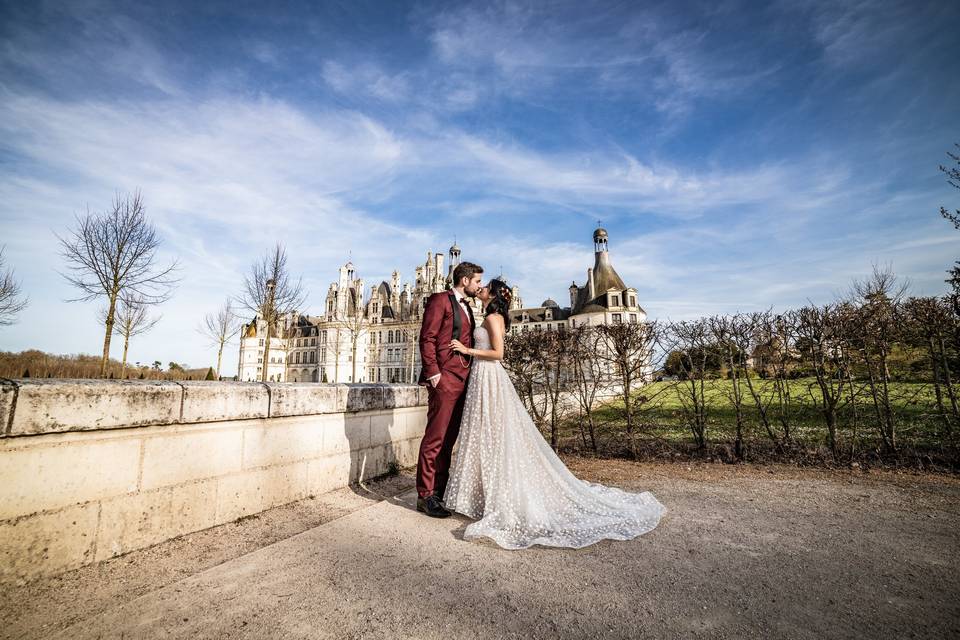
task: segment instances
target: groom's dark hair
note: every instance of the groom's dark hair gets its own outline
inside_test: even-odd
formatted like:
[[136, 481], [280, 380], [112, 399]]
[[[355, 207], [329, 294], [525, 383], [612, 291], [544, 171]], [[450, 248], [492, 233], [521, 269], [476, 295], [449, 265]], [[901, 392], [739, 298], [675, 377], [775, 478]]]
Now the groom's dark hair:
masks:
[[454, 268], [452, 279], [453, 281], [451, 285], [453, 287], [459, 286], [463, 277], [471, 278], [477, 273], [483, 274], [483, 268], [471, 262], [462, 262]]

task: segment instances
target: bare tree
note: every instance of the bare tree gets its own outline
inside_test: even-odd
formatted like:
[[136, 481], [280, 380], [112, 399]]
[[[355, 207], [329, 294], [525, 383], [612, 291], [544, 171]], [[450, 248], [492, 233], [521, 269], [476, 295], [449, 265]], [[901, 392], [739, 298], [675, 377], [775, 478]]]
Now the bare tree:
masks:
[[[949, 437], [953, 430], [953, 426], [960, 423], [960, 409], [953, 385], [950, 365], [951, 355], [950, 337], [956, 332], [957, 319], [946, 296], [941, 298], [937, 297], [911, 297], [903, 303], [906, 339], [913, 345], [922, 348], [927, 357], [930, 368], [938, 412], [944, 425], [944, 435]], [[946, 406], [945, 393], [949, 402], [949, 410]]]
[[668, 325], [667, 330], [661, 333], [660, 342], [665, 352], [678, 354], [680, 370], [679, 381], [674, 387], [681, 406], [681, 414], [691, 431], [698, 450], [703, 451], [706, 447], [707, 408], [706, 404], [705, 381], [709, 374], [713, 357], [708, 322], [702, 318], [696, 320], [674, 322]]
[[561, 397], [565, 388], [569, 386], [569, 367], [573, 343], [571, 334], [564, 330], [537, 330], [531, 334], [539, 337], [539, 348], [535, 353], [540, 375], [536, 377], [548, 411], [544, 417], [547, 419], [550, 432], [550, 444], [555, 451], [558, 447], [558, 431], [561, 407]]
[[216, 379], [220, 379], [222, 355], [225, 346], [238, 332], [242, 326], [233, 307], [233, 301], [229, 297], [215, 313], [207, 313], [197, 331], [207, 338], [212, 346], [216, 346], [218, 350], [217, 354]]
[[891, 268], [874, 266], [871, 275], [862, 280], [853, 281], [851, 295], [857, 305], [857, 311], [854, 317], [857, 324], [854, 341], [868, 373], [868, 386], [875, 410], [877, 425], [885, 447], [891, 452], [896, 452], [896, 415], [895, 404], [891, 397], [892, 392], [890, 366], [890, 357], [895, 344], [901, 337], [902, 320], [900, 307], [909, 283], [898, 281]]
[[[342, 331], [346, 336], [351, 354], [351, 382], [358, 382], [357, 367], [359, 348], [362, 338], [369, 332], [370, 322], [359, 305], [355, 313], [349, 313], [344, 317], [336, 317], [330, 325], [337, 329], [337, 349], [339, 354], [340, 336]], [[339, 358], [337, 364], [339, 365]]]
[[853, 310], [850, 305], [842, 304], [818, 306], [812, 305], [798, 309], [796, 316], [796, 329], [798, 337], [798, 348], [814, 374], [819, 393], [809, 393], [818, 405], [827, 429], [827, 443], [835, 457], [839, 456], [838, 429], [838, 412], [844, 397], [844, 390], [850, 379], [845, 373], [851, 364], [848, 359], [846, 346], [853, 332]]
[[512, 377], [519, 396], [524, 403], [536, 425], [541, 429], [545, 426], [548, 409], [547, 396], [539, 392], [542, 378], [541, 368], [543, 344], [537, 331], [523, 331], [515, 334], [508, 333], [505, 337], [505, 350], [503, 364]]
[[[124, 338], [123, 353], [121, 364], [121, 377], [126, 377], [127, 359], [130, 339], [151, 330], [160, 320], [161, 316], [153, 318], [149, 317], [149, 305], [145, 304], [140, 297], [135, 294], [131, 295], [121, 294], [115, 311], [114, 326], [114, 331]], [[106, 324], [108, 317], [108, 308], [103, 308], [100, 312], [100, 321]]]
[[293, 283], [287, 267], [287, 256], [283, 246], [278, 242], [274, 248], [266, 253], [261, 260], [254, 264], [250, 274], [245, 277], [244, 288], [240, 302], [246, 309], [260, 316], [266, 324], [263, 361], [262, 381], [268, 381], [269, 357], [272, 335], [279, 330], [280, 319], [304, 304], [306, 296], [300, 277]]
[[[948, 183], [956, 189], [960, 189], [960, 155], [949, 152], [946, 153], [954, 162], [956, 166], [948, 168], [942, 165], [938, 168], [947, 176]], [[960, 230], [960, 209], [953, 212], [948, 211], [945, 207], [941, 207], [940, 212], [942, 216], [953, 224], [956, 229]], [[960, 143], [955, 143], [955, 147], [960, 151]]]
[[115, 196], [111, 209], [98, 215], [87, 211], [86, 215], [76, 217], [77, 227], [65, 237], [57, 236], [61, 246], [61, 255], [66, 261], [69, 272], [60, 274], [82, 292], [82, 296], [68, 301], [87, 301], [99, 298], [106, 298], [105, 331], [100, 377], [106, 374], [118, 303], [121, 294], [140, 300], [143, 305], [157, 305], [168, 299], [177, 280], [172, 275], [178, 267], [176, 260], [164, 269], [157, 269], [154, 265], [160, 240], [153, 225], [147, 220], [142, 197], [138, 190], [131, 194]]
[[[601, 393], [610, 385], [610, 377], [606, 373], [605, 363], [598, 355], [603, 338], [595, 327], [581, 325], [570, 330], [572, 341], [571, 357], [574, 397], [578, 403], [581, 417], [580, 430], [584, 445], [589, 447], [596, 453], [598, 449], [596, 435], [596, 422], [594, 413]], [[587, 433], [583, 428], [584, 419], [587, 427]], [[588, 432], [590, 441], [588, 445], [587, 440]]]
[[655, 322], [638, 323], [633, 322], [608, 325], [598, 325], [597, 329], [602, 338], [602, 346], [596, 355], [610, 365], [611, 375], [619, 387], [624, 404], [624, 412], [629, 450], [635, 458], [637, 454], [635, 438], [638, 407], [642, 409], [649, 397], [635, 398], [633, 392], [635, 388], [646, 381], [651, 368], [651, 359], [653, 355], [653, 348], [659, 328]]
[[4, 247], [0, 246], [0, 326], [7, 326], [16, 322], [16, 315], [28, 306], [28, 299], [22, 296], [20, 284], [15, 280], [13, 268], [5, 268], [5, 259], [3, 255]]
[[[765, 431], [778, 450], [782, 450], [789, 437], [789, 425], [786, 408], [790, 398], [789, 386], [786, 376], [786, 364], [789, 354], [789, 343], [784, 334], [787, 325], [783, 316], [775, 316], [769, 311], [755, 312], [745, 315], [746, 321], [738, 324], [738, 333], [736, 339], [739, 348], [751, 355], [753, 371], [762, 377], [756, 380], [750, 375], [744, 375], [743, 378]], [[782, 429], [782, 435], [775, 433], [773, 425], [774, 415], [773, 405], [776, 400]]]
[[751, 383], [746, 368], [746, 355], [751, 345], [755, 328], [752, 317], [740, 314], [728, 316], [713, 316], [706, 321], [712, 335], [715, 351], [728, 370], [730, 384], [728, 396], [734, 408], [735, 414], [735, 433], [734, 452], [737, 459], [742, 459], [744, 455], [745, 406], [745, 385], [749, 391]]

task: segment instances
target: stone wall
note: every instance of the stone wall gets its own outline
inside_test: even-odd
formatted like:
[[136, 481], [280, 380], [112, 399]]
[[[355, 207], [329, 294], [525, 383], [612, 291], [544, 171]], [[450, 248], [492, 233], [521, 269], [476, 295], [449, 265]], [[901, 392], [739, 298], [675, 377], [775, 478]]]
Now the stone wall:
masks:
[[0, 380], [0, 581], [5, 582], [58, 573], [337, 488], [387, 472], [391, 464], [414, 465], [426, 420], [427, 389], [405, 385], [65, 380]]

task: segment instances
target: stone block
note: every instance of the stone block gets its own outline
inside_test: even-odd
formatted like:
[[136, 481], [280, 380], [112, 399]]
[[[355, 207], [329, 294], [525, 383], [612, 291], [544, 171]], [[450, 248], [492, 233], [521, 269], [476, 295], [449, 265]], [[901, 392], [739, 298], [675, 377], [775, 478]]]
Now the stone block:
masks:
[[387, 473], [391, 462], [397, 462], [397, 457], [392, 443], [385, 445], [367, 448], [351, 452], [352, 459], [351, 482], [364, 482], [368, 480]]
[[11, 518], [137, 491], [140, 455], [140, 440], [134, 438], [100, 439], [89, 442], [79, 441], [45, 445], [42, 437], [36, 439], [10, 438], [0, 442], [0, 519]]
[[414, 407], [420, 405], [419, 392], [419, 387], [408, 385], [385, 385], [383, 390], [384, 398], [384, 409], [397, 408]]
[[241, 419], [264, 418], [268, 416], [270, 400], [269, 391], [262, 383], [207, 381], [187, 381], [178, 383], [183, 386], [183, 406], [181, 422], [189, 424], [194, 423]]
[[355, 458], [350, 452], [337, 455], [329, 456], [308, 461], [308, 491], [310, 495], [318, 495], [348, 486], [356, 474], [354, 467]]
[[162, 381], [57, 380], [26, 380], [18, 380], [17, 402], [9, 435], [20, 435], [82, 430], [92, 430], [177, 423], [179, 419], [183, 389], [177, 383]]
[[16, 385], [11, 382], [0, 380], [0, 437], [7, 436], [7, 430], [10, 425], [16, 391]]
[[339, 412], [344, 410], [345, 405], [341, 406], [338, 385], [310, 383], [265, 383], [270, 390], [271, 398], [270, 417], [277, 417], [296, 416]]
[[245, 429], [244, 437], [243, 469], [282, 464], [324, 455], [322, 448], [324, 430], [329, 427], [335, 429], [342, 426], [344, 421], [342, 415], [320, 416], [280, 419], [259, 422], [258, 426]]
[[240, 517], [262, 511], [278, 505], [304, 498], [307, 494], [307, 462], [301, 462], [293, 464], [247, 471], [219, 478], [217, 491], [216, 524], [228, 522]]
[[396, 418], [393, 426], [391, 429], [391, 436], [394, 441], [415, 437], [422, 438], [426, 428], [427, 418], [427, 414], [426, 407], [415, 407], [396, 411]]
[[414, 466], [418, 463], [419, 452], [422, 436], [394, 442], [394, 451], [398, 464], [402, 467], [409, 467]]
[[333, 421], [323, 427], [322, 455], [332, 455], [364, 448], [370, 446], [370, 427], [371, 415], [367, 414], [339, 414], [343, 421], [339, 424]]
[[418, 397], [418, 405], [427, 406], [429, 402], [429, 391], [427, 387], [418, 385], [417, 389]]
[[401, 426], [404, 422], [404, 415], [399, 411], [384, 411], [370, 414], [370, 446], [377, 446], [389, 443], [395, 439], [395, 434], [403, 430]]
[[195, 482], [106, 500], [101, 503], [100, 526], [98, 530], [95, 561], [99, 561], [164, 541], [181, 535], [213, 526], [215, 522], [217, 479]]
[[0, 521], [0, 582], [7, 583], [55, 574], [76, 568], [94, 561], [99, 504], [95, 502], [65, 508], [57, 511], [9, 521]]
[[240, 471], [242, 467], [243, 441], [243, 426], [219, 426], [215, 428], [193, 429], [178, 427], [176, 432], [145, 438], [140, 490], [151, 490], [159, 487], [179, 484], [190, 481], [214, 477]]
[[384, 406], [384, 386], [379, 384], [348, 384], [346, 385], [338, 385], [339, 403], [343, 411], [352, 412], [383, 410]]

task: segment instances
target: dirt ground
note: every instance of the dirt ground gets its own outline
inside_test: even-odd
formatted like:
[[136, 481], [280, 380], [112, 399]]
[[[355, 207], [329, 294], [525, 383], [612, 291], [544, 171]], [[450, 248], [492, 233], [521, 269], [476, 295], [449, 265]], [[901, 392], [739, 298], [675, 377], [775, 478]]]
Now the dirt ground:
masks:
[[544, 549], [509, 551], [456, 538], [466, 519], [428, 520], [394, 496], [411, 494], [412, 470], [378, 482], [301, 501], [49, 579], [5, 587], [0, 612], [0, 638], [215, 637], [357, 637], [451, 637], [850, 638], [960, 638], [960, 478], [940, 475], [826, 470], [780, 466], [655, 463], [565, 457], [568, 467], [581, 478], [634, 490], [651, 490], [669, 510], [657, 529], [631, 542], [605, 541], [579, 551]]

